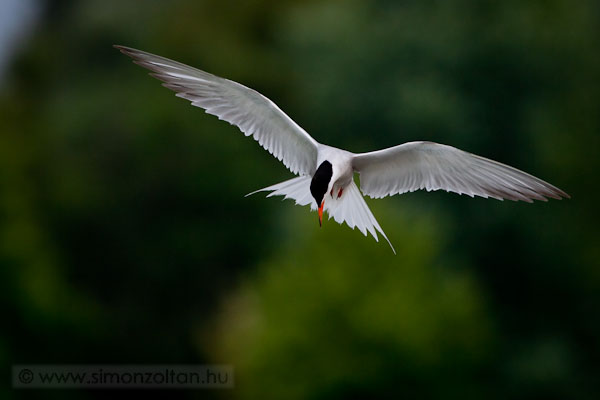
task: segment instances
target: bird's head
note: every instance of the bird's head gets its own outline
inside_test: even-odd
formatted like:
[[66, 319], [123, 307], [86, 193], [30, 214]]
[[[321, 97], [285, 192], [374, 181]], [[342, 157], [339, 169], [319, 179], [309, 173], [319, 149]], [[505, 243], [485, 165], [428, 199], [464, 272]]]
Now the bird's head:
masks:
[[322, 218], [325, 194], [327, 193], [331, 184], [331, 180], [333, 173], [332, 164], [328, 161], [323, 161], [319, 166], [313, 176], [310, 187], [310, 191], [318, 206], [318, 214], [320, 227], [322, 224]]

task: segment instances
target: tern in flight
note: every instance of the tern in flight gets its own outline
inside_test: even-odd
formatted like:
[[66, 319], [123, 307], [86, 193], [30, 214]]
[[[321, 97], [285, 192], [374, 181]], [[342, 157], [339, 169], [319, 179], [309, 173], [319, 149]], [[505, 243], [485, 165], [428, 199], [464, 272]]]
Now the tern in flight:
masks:
[[[189, 100], [195, 106], [237, 127], [247, 136], [251, 136], [265, 149], [284, 164], [296, 177], [251, 193], [266, 191], [271, 192], [267, 197], [279, 195], [294, 199], [297, 205], [310, 205], [312, 210], [318, 210], [318, 219], [321, 226], [324, 209], [339, 224], [346, 222], [351, 229], [357, 227], [366, 237], [368, 231], [378, 242], [378, 231], [396, 252], [368, 207], [361, 193], [374, 199], [424, 189], [428, 191], [440, 190], [501, 200], [525, 201], [570, 198], [565, 192], [542, 180], [512, 167], [446, 145], [425, 141], [410, 142], [378, 151], [363, 153], [356, 153], [319, 143], [270, 100], [256, 91], [243, 85], [169, 59], [131, 48], [115, 45], [117, 49], [133, 59], [135, 63], [151, 71], [152, 76], [164, 82], [164, 86], [176, 92], [176, 96]], [[356, 171], [360, 177], [360, 191], [352, 178]]]

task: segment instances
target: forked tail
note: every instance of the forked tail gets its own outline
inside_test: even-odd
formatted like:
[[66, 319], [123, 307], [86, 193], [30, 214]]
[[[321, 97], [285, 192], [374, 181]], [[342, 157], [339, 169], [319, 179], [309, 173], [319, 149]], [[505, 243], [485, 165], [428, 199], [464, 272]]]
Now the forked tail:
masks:
[[[340, 198], [326, 194], [324, 210], [329, 214], [329, 220], [333, 217], [335, 221], [341, 224], [345, 222], [353, 230], [356, 226], [366, 237], [368, 232], [378, 241], [377, 231], [385, 238], [395, 255], [395, 250], [391, 243], [383, 231], [367, 205], [359, 189], [353, 180], [344, 190]], [[310, 191], [310, 183], [312, 178], [309, 176], [300, 176], [271, 186], [260, 189], [246, 195], [246, 197], [259, 192], [266, 191], [270, 191], [267, 197], [283, 195], [284, 199], [291, 198], [295, 200], [296, 204], [301, 206], [310, 205], [312, 211], [317, 209], [316, 203], [312, 197]]]

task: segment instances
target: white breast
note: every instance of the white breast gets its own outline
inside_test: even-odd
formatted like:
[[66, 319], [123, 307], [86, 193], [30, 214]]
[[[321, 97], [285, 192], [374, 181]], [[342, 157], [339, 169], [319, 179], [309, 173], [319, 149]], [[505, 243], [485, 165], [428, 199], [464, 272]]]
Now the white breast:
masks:
[[353, 170], [351, 161], [354, 154], [345, 150], [344, 150], [330, 146], [319, 144], [317, 160], [317, 168], [323, 161], [329, 161], [332, 165], [333, 172], [332, 177], [328, 191], [334, 188], [338, 190], [341, 188], [346, 188], [352, 180], [353, 176]]

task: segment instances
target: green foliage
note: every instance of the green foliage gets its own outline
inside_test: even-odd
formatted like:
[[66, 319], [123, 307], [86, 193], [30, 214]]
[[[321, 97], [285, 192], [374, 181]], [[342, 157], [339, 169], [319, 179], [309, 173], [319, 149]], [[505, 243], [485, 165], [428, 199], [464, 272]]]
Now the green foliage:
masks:
[[[310, 240], [298, 242], [293, 237], [282, 243], [282, 252], [261, 263], [259, 272], [226, 301], [215, 335], [217, 358], [233, 362], [236, 366], [237, 386], [242, 398], [303, 398], [388, 395], [464, 397], [469, 394], [482, 393], [483, 382], [471, 382], [472, 375], [482, 366], [493, 349], [492, 334], [481, 294], [470, 277], [453, 269], [453, 262], [442, 254], [443, 241], [433, 219], [426, 216], [411, 218], [406, 213], [381, 214], [385, 223], [392, 220], [400, 226], [418, 226], [410, 230], [389, 227], [389, 231], [397, 244], [398, 258], [378, 246], [372, 246], [357, 232], [324, 226], [324, 232], [315, 232]], [[304, 215], [286, 221], [286, 225], [310, 231]]]

